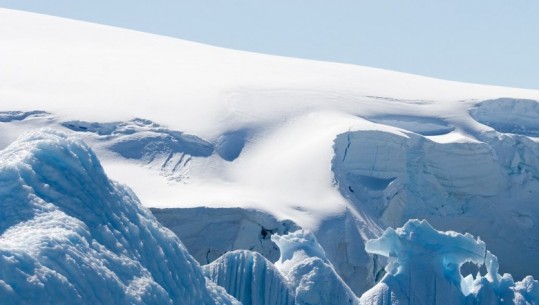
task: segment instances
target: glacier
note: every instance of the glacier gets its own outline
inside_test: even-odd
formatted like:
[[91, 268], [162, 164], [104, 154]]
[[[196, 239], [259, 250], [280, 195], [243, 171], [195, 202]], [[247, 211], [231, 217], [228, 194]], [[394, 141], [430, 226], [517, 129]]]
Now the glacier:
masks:
[[92, 150], [81, 141], [57, 131], [47, 129], [28, 133], [0, 152], [0, 295], [2, 303], [19, 304], [28, 302], [47, 304], [240, 304], [221, 289], [205, 279], [199, 265], [188, 253], [177, 237], [158, 223], [151, 213], [141, 206], [137, 198], [128, 188], [109, 180]]
[[[0, 9], [0, 150], [7, 147], [26, 131], [46, 127], [80, 138], [95, 152], [109, 178], [129, 186], [163, 225], [174, 231], [197, 262], [205, 265], [229, 253], [222, 261], [233, 260], [234, 250], [255, 250], [275, 266], [282, 252], [269, 235], [286, 235], [302, 228], [312, 233], [324, 251], [324, 258], [310, 258], [304, 265], [322, 270], [330, 279], [337, 275], [358, 297], [377, 284], [384, 276], [388, 258], [365, 251], [366, 241], [379, 238], [387, 227], [400, 228], [410, 219], [424, 219], [441, 231], [467, 232], [480, 238], [499, 259], [498, 271], [524, 280], [511, 284], [515, 299], [531, 300], [536, 291], [535, 281], [525, 275], [539, 276], [538, 207], [539, 179], [539, 91], [459, 83], [372, 68], [272, 56], [218, 48], [160, 36], [43, 15]], [[35, 220], [32, 213], [6, 209], [6, 231], [15, 217], [37, 228], [44, 220]], [[484, 298], [499, 297], [486, 288], [491, 281], [482, 275], [477, 284], [467, 284], [462, 294], [474, 294], [481, 283]], [[251, 258], [259, 262], [262, 257], [242, 251], [247, 267]], [[150, 275], [155, 270], [140, 262]], [[64, 181], [59, 173], [53, 180]], [[207, 280], [207, 286], [219, 288]], [[231, 272], [223, 267], [219, 272]]]
[[[148, 210], [142, 207], [132, 190], [108, 179], [94, 152], [79, 139], [50, 128], [26, 133], [0, 153], [0, 295], [3, 302], [16, 304], [29, 300], [45, 304], [204, 304], [289, 305], [355, 304], [360, 305], [406, 304], [511, 304], [526, 305], [539, 303], [539, 283], [530, 276], [515, 282], [510, 274], [499, 275], [498, 258], [487, 250], [485, 242], [468, 234], [436, 231], [427, 221], [410, 220], [402, 228], [385, 230], [380, 237], [365, 241], [365, 251], [371, 255], [387, 257], [384, 276], [371, 288], [358, 298], [338, 273], [313, 233], [285, 223], [292, 232], [275, 230], [266, 232], [279, 251], [279, 259], [274, 263], [258, 253], [247, 250], [233, 250], [202, 267], [188, 252], [175, 234], [162, 226]], [[461, 268], [466, 262], [485, 267], [485, 274], [463, 276]], [[266, 215], [253, 212], [252, 217], [268, 221], [272, 219]], [[251, 226], [259, 233], [260, 228], [252, 221]], [[236, 212], [227, 217], [239, 220]], [[204, 214], [204, 209], [191, 211]], [[274, 219], [272, 225], [280, 225]]]

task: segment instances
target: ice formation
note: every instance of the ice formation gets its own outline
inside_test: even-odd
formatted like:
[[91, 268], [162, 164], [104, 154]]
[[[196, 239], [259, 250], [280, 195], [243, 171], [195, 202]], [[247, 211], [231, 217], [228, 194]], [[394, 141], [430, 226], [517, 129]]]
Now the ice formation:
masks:
[[201, 264], [208, 264], [224, 254], [234, 250], [249, 250], [258, 252], [271, 262], [277, 261], [280, 255], [279, 248], [271, 239], [272, 234], [282, 235], [300, 229], [296, 224], [289, 220], [278, 221], [274, 216], [257, 210], [234, 208], [216, 208], [198, 207], [200, 208], [150, 209], [159, 222], [178, 235], [190, 254]]
[[[333, 268], [358, 296], [378, 280], [384, 262], [365, 253], [364, 242], [381, 234], [382, 228], [402, 226], [409, 218], [424, 218], [441, 230], [452, 230], [479, 235], [500, 259], [500, 270], [520, 278], [530, 273], [538, 277], [539, 189], [539, 91], [476, 85], [452, 82], [358, 66], [309, 61], [228, 50], [169, 38], [53, 17], [0, 9], [0, 40], [5, 47], [0, 48], [0, 149], [5, 147], [25, 131], [45, 126], [76, 133], [97, 153], [109, 176], [132, 187], [146, 206], [171, 209], [204, 207], [201, 215], [218, 218], [205, 207], [259, 210], [272, 215], [277, 223], [287, 219], [314, 232]], [[276, 260], [275, 245], [262, 236], [278, 227], [235, 211], [229, 226], [205, 226], [211, 221], [192, 227], [178, 225], [175, 232], [186, 231], [191, 245], [200, 240], [194, 256], [205, 263], [234, 248], [253, 248]], [[515, 298], [525, 299], [536, 294], [535, 281], [525, 280], [514, 286]], [[219, 231], [227, 235], [214, 250], [208, 241], [216, 241]], [[2, 215], [20, 215], [16, 209], [6, 209]], [[182, 219], [175, 209], [167, 212]]]
[[[357, 130], [338, 135], [335, 141], [335, 155], [332, 166], [341, 192], [351, 201], [357, 210], [362, 211], [379, 221], [382, 227], [398, 227], [411, 218], [423, 218], [442, 230], [455, 230], [481, 236], [501, 259], [501, 269], [520, 277], [539, 271], [539, 261], [534, 258], [539, 251], [539, 245], [529, 233], [529, 229], [535, 231], [539, 222], [539, 207], [536, 200], [539, 187], [539, 141], [524, 135], [488, 131], [475, 134], [475, 139], [470, 136], [446, 140], [436, 137], [429, 137], [401, 130]], [[479, 105], [476, 115], [483, 118], [499, 109], [502, 100]], [[519, 107], [517, 101], [505, 101], [517, 109], [534, 109], [529, 101]], [[529, 132], [535, 125], [526, 126], [527, 118], [518, 121], [514, 117], [513, 122]], [[493, 225], [500, 229], [492, 231]], [[516, 247], [524, 250], [515, 252]], [[529, 112], [528, 116], [538, 115]], [[539, 105], [535, 100], [532, 105]]]
[[224, 287], [227, 292], [242, 302], [243, 305], [291, 305], [295, 304], [295, 298], [293, 290], [289, 287], [288, 282], [272, 263], [259, 253], [243, 250], [238, 250], [227, 253], [210, 264], [203, 267], [207, 277], [220, 286]]
[[296, 304], [301, 305], [332, 305], [359, 304], [356, 296], [339, 276], [325, 254], [324, 250], [317, 241], [315, 236], [311, 232], [300, 230], [283, 236], [273, 235], [272, 239], [279, 247], [281, 254], [280, 259], [274, 264], [289, 281], [291, 287], [295, 293]]
[[108, 179], [94, 153], [81, 141], [51, 129], [27, 133], [0, 153], [0, 299], [6, 304], [36, 303], [45, 304], [240, 304], [220, 288], [206, 280], [198, 264], [187, 252], [177, 237], [159, 224], [149, 211], [143, 208], [130, 190]]
[[[537, 304], [539, 300], [539, 283], [531, 277], [526, 277], [522, 282], [514, 282], [510, 274], [498, 275], [498, 259], [487, 250], [484, 242], [467, 233], [463, 235], [452, 231], [442, 232], [433, 229], [427, 221], [410, 220], [401, 228], [396, 229], [388, 228], [380, 238], [367, 241], [366, 250], [371, 253], [384, 256], [389, 258], [385, 277], [374, 287], [363, 295], [360, 299], [362, 305], [411, 304], [417, 305], [426, 304], [446, 305], [467, 304], [516, 304], [520, 305], [529, 304]], [[466, 261], [480, 266], [484, 265], [486, 269], [486, 274], [482, 275], [478, 273], [476, 277], [469, 275], [463, 278], [461, 268]]]

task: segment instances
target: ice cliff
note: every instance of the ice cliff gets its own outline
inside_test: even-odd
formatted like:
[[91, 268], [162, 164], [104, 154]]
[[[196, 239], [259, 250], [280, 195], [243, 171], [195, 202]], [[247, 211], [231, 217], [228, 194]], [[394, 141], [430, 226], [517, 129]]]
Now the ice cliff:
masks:
[[382, 228], [402, 226], [409, 218], [425, 219], [439, 229], [466, 232], [479, 236], [489, 244], [490, 249], [500, 257], [500, 269], [521, 278], [530, 272], [535, 275], [539, 269], [539, 261], [535, 258], [539, 250], [539, 244], [536, 239], [539, 210], [537, 195], [539, 188], [539, 141], [536, 135], [539, 116], [539, 102], [531, 100], [505, 98], [501, 99], [479, 101], [470, 111], [467, 123], [457, 122], [451, 119], [398, 115], [369, 117], [375, 125], [338, 135], [335, 141], [332, 168], [341, 193], [350, 201], [354, 209], [376, 220]]
[[53, 130], [43, 130], [26, 134], [0, 153], [0, 299], [3, 304], [24, 304], [28, 302], [46, 304], [240, 304], [221, 288], [206, 280], [198, 264], [187, 252], [177, 237], [159, 224], [149, 211], [141, 206], [134, 194], [127, 188], [109, 180], [92, 150], [79, 140]]
[[[484, 242], [467, 233], [463, 235], [452, 231], [442, 232], [433, 229], [427, 221], [410, 220], [401, 228], [396, 229], [388, 228], [379, 239], [369, 240], [366, 244], [366, 250], [370, 253], [384, 256], [389, 258], [385, 277], [374, 287], [363, 295], [360, 300], [362, 305], [409, 304], [419, 305], [424, 304], [448, 305], [463, 304], [516, 304], [520, 305], [535, 304], [539, 303], [539, 283], [530, 276], [519, 282], [515, 282], [510, 274], [498, 275], [498, 262], [496, 257], [487, 250]], [[463, 277], [461, 273], [461, 267], [468, 262], [480, 266], [484, 266], [485, 274], [470, 275]]]

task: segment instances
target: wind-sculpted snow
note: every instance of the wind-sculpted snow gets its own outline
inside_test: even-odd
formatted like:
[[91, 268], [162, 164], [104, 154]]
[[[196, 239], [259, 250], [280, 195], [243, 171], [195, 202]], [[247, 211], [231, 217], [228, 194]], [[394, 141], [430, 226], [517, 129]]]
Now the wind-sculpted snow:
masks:
[[496, 130], [502, 133], [511, 133], [539, 137], [539, 101], [533, 100], [502, 98], [499, 99], [483, 101], [470, 111], [471, 116], [481, 123], [491, 127]]
[[[498, 275], [498, 259], [486, 249], [485, 243], [469, 234], [460, 234], [452, 231], [446, 232], [437, 231], [430, 226], [427, 221], [410, 220], [401, 228], [396, 229], [388, 228], [380, 238], [367, 241], [366, 250], [371, 253], [388, 257], [390, 261], [386, 267], [387, 274], [377, 285], [363, 295], [360, 299], [362, 305], [412, 304], [417, 305], [426, 304], [447, 305], [470, 304], [482, 305], [491, 304], [537, 304], [539, 300], [539, 283], [531, 277], [526, 277], [523, 281], [515, 283], [510, 274]], [[463, 278], [460, 269], [466, 261], [485, 267], [487, 272], [483, 275], [479, 274], [475, 277], [471, 275]]]
[[199, 266], [190, 256], [174, 234], [160, 225], [148, 210], [144, 209], [130, 190], [109, 180], [93, 152], [81, 141], [53, 130], [44, 130], [26, 134], [0, 153], [0, 299], [3, 304], [24, 304], [28, 302], [43, 304], [239, 304], [220, 288], [205, 279]]
[[[114, 122], [106, 123], [75, 121], [69, 121], [62, 123], [63, 126], [74, 131], [93, 133], [98, 136], [98, 140], [104, 142], [107, 149], [116, 153], [125, 158], [139, 161], [159, 168], [164, 175], [176, 180], [180, 180], [185, 177], [192, 157], [208, 157], [213, 154], [214, 148], [212, 144], [198, 137], [165, 128], [149, 120], [136, 118], [127, 122]], [[229, 155], [237, 153], [233, 150]]]
[[227, 253], [210, 264], [203, 267], [207, 277], [220, 286], [224, 287], [227, 292], [242, 302], [243, 305], [291, 305], [295, 304], [294, 292], [288, 287], [288, 282], [275, 267], [272, 263], [259, 253], [242, 250], [238, 250]]
[[283, 236], [273, 235], [272, 240], [278, 245], [281, 252], [280, 259], [274, 264], [288, 280], [292, 289], [295, 292], [296, 304], [301, 305], [330, 305], [359, 304], [356, 296], [339, 276], [325, 254], [324, 250], [317, 241], [314, 235], [306, 231], [300, 230]]

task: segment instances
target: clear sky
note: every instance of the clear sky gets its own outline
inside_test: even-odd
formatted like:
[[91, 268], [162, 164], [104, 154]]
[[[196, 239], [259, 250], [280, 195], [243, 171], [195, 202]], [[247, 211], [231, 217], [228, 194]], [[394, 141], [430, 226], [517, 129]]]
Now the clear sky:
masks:
[[0, 7], [31, 11], [145, 31], [230, 48], [280, 55], [364, 65], [460, 81], [539, 89], [539, 0], [350, 0], [335, 1], [323, 0], [98, 0], [0, 0]]

